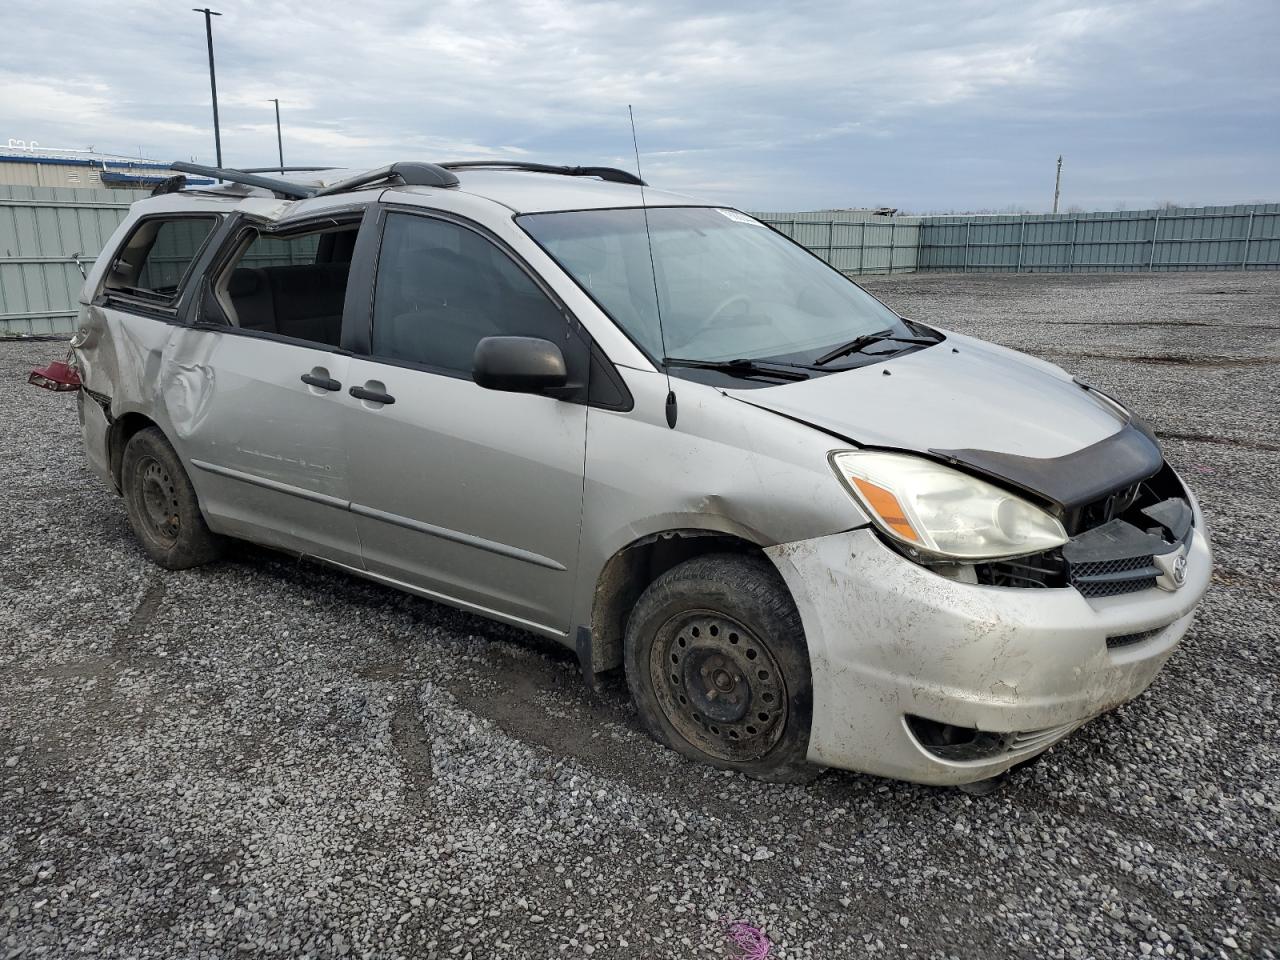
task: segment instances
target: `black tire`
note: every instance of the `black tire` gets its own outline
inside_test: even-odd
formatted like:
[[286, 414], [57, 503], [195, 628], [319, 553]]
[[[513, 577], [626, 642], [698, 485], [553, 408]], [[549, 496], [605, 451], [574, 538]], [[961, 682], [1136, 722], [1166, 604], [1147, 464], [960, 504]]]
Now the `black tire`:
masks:
[[126, 444], [122, 459], [122, 491], [131, 528], [147, 554], [158, 565], [171, 570], [187, 569], [217, 559], [223, 553], [224, 541], [208, 529], [200, 509], [195, 492], [176, 453], [158, 428], [150, 427], [136, 432]]
[[806, 761], [812, 714], [812, 681], [806, 641], [798, 611], [780, 575], [764, 557], [725, 553], [695, 557], [665, 572], [644, 591], [629, 618], [623, 647], [628, 685], [644, 725], [655, 739], [690, 758], [764, 781], [810, 782], [820, 771]]

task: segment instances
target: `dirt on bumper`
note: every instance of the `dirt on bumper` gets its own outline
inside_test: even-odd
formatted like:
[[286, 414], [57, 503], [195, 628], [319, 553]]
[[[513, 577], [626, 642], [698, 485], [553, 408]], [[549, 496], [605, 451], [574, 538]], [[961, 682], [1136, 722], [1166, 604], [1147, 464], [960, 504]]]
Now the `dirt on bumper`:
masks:
[[[1013, 751], [980, 763], [952, 763], [932, 755], [912, 737], [903, 719], [909, 714], [956, 726], [1013, 735], [1060, 729], [1062, 733], [1143, 693], [1178, 644], [1208, 583], [1212, 567], [1207, 537], [1197, 537], [1189, 554], [1186, 584], [1175, 593], [1157, 589], [1090, 602], [1072, 588], [1028, 589], [978, 586], [947, 579], [903, 559], [865, 529], [773, 547], [767, 551], [787, 582], [801, 612], [813, 666], [815, 703], [809, 757], [817, 763], [928, 783], [961, 783], [993, 775], [1035, 752]], [[1111, 648], [1107, 639], [1145, 634], [1143, 641]], [[1043, 750], [1058, 737], [1037, 740]]]

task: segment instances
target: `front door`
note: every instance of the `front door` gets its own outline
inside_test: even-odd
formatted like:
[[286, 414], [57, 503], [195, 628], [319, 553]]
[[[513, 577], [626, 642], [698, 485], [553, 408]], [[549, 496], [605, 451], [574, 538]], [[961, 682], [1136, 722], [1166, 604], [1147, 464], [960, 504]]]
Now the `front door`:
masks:
[[501, 335], [539, 336], [554, 341], [565, 354], [571, 381], [585, 383], [590, 352], [565, 314], [509, 254], [477, 229], [448, 218], [392, 211], [385, 216], [375, 284], [368, 357], [351, 357], [348, 378], [358, 395], [346, 399], [345, 439], [350, 471], [352, 505], [367, 570], [431, 595], [548, 632], [568, 635], [581, 518], [587, 409], [585, 402], [483, 389], [471, 380], [472, 355], [480, 338]]

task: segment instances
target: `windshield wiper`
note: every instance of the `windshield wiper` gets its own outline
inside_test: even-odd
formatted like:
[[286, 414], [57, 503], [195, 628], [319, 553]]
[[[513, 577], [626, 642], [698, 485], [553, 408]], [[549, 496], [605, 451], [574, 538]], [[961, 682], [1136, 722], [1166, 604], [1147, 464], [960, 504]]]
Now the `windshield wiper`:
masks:
[[738, 359], [715, 361], [673, 357], [666, 357], [663, 362], [664, 366], [711, 370], [739, 376], [754, 377], [764, 376], [785, 380], [807, 380], [810, 376], [801, 369], [788, 365], [777, 365], [764, 361], [757, 361], [746, 359]]
[[896, 336], [886, 330], [863, 335], [836, 348], [813, 361], [813, 366], [821, 366], [849, 354], [862, 351], [865, 347], [882, 342], [890, 342], [920, 345], [930, 345], [941, 341], [934, 339], [929, 339], [918, 337]]

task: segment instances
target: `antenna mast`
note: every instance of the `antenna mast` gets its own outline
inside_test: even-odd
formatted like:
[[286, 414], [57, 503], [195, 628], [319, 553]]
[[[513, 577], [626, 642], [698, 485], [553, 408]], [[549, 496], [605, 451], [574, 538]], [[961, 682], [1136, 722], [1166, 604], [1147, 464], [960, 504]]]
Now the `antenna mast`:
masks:
[[640, 182], [640, 192], [655, 300], [655, 307], [663, 356], [662, 361], [663, 371], [666, 377], [668, 390], [665, 406], [666, 418], [669, 428], [675, 428], [677, 417], [677, 401], [671, 383], [670, 373], [666, 363], [667, 354], [664, 329], [662, 320], [660, 298], [658, 289], [652, 239], [647, 212], [644, 181], [641, 166], [632, 105], [628, 104], [628, 112], [633, 140], [633, 144], [638, 178]]

